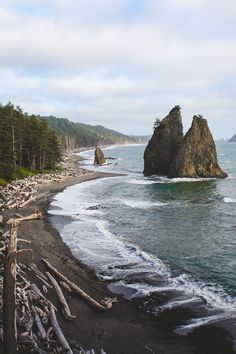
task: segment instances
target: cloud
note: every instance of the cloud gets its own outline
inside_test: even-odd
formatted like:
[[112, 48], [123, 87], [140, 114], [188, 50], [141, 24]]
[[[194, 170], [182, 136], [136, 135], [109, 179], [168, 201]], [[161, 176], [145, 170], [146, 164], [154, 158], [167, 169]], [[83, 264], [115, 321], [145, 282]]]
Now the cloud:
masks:
[[235, 59], [236, 49], [234, 24], [236, 19], [236, 11], [232, 0], [227, 0], [220, 6], [211, 0], [195, 0], [137, 1], [136, 6], [130, 1], [89, 0], [85, 1], [41, 0], [33, 1], [2, 0], [0, 7], [0, 76], [0, 93], [3, 101], [11, 100], [30, 112], [63, 116], [76, 120], [106, 125], [124, 132], [145, 134], [151, 131], [153, 121], [157, 115], [165, 116], [173, 105], [180, 104], [183, 108], [185, 125], [189, 126], [193, 113], [201, 113], [207, 118], [215, 136], [230, 136], [232, 131], [236, 131], [236, 124], [234, 120], [236, 88], [234, 82], [236, 74]]

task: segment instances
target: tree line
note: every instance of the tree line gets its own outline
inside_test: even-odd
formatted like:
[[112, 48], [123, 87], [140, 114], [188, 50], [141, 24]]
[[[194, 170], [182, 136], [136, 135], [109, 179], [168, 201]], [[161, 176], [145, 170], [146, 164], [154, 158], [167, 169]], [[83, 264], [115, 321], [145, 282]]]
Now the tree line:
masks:
[[12, 179], [19, 178], [24, 174], [25, 170], [32, 172], [36, 170], [43, 172], [48, 169], [54, 169], [60, 160], [60, 150], [59, 141], [54, 131], [50, 128], [48, 126], [46, 122], [39, 119], [34, 115], [29, 115], [22, 110], [18, 105], [16, 108], [13, 104], [9, 103], [5, 105], [0, 105], [0, 179], [8, 181]]
[[42, 119], [55, 131], [59, 138], [62, 148], [66, 150], [75, 149], [82, 147], [95, 147], [101, 145], [121, 144], [128, 143], [132, 143], [137, 142], [135, 138], [127, 136], [111, 129], [104, 128], [103, 126], [99, 125], [94, 126], [89, 124], [77, 123], [72, 122], [67, 119], [63, 118], [59, 118], [52, 116], [38, 116]]

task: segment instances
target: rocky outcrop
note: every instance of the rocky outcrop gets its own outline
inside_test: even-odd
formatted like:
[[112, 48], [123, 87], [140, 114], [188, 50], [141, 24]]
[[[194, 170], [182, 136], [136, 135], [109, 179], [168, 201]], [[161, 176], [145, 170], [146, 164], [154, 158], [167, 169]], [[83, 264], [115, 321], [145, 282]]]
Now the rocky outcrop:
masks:
[[95, 149], [95, 153], [94, 164], [97, 165], [102, 165], [106, 163], [106, 159], [105, 158], [102, 150], [100, 150], [102, 149], [98, 147]]
[[229, 140], [229, 142], [236, 142], [236, 134], [232, 136]]
[[180, 106], [175, 106], [169, 113], [160, 123], [155, 129], [153, 135], [148, 144], [145, 150], [144, 155], [144, 175], [150, 175], [154, 174], [159, 175], [167, 175], [169, 171], [173, 158], [179, 146], [183, 140], [183, 130], [182, 119], [180, 110]]
[[168, 174], [168, 178], [183, 177], [187, 177], [192, 178], [196, 177], [209, 178], [224, 178], [228, 175], [218, 166], [217, 155], [214, 141], [207, 123], [207, 120], [202, 118], [201, 116], [194, 116], [191, 128], [189, 130], [184, 137], [183, 142], [174, 157]]

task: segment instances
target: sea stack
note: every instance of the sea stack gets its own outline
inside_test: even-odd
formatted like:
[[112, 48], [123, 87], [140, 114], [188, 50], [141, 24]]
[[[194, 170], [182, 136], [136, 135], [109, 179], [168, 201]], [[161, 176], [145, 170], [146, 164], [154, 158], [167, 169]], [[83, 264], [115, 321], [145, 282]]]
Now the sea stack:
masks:
[[199, 115], [193, 117], [192, 125], [184, 137], [183, 142], [179, 148], [173, 159], [168, 175], [169, 178], [185, 177], [192, 178], [226, 178], [227, 174], [220, 168], [218, 164], [215, 144], [206, 119]]
[[105, 158], [102, 150], [100, 150], [102, 149], [98, 147], [95, 149], [95, 153], [94, 164], [97, 165], [102, 165], [106, 163], [106, 159]]
[[153, 134], [145, 150], [144, 155], [144, 170], [143, 172], [146, 176], [155, 174], [156, 175], [167, 175], [169, 171], [173, 158], [176, 152], [183, 140], [183, 129], [181, 113], [179, 106], [175, 106], [169, 113], [160, 123], [155, 129]]

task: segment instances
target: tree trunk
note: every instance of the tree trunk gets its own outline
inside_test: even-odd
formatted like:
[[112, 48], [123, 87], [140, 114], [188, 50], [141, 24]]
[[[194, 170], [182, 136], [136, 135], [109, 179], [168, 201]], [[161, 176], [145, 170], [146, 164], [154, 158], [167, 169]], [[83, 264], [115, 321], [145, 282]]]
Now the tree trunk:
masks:
[[12, 125], [12, 153], [13, 161], [13, 165], [16, 166], [16, 158], [15, 143], [15, 132], [13, 122]]

